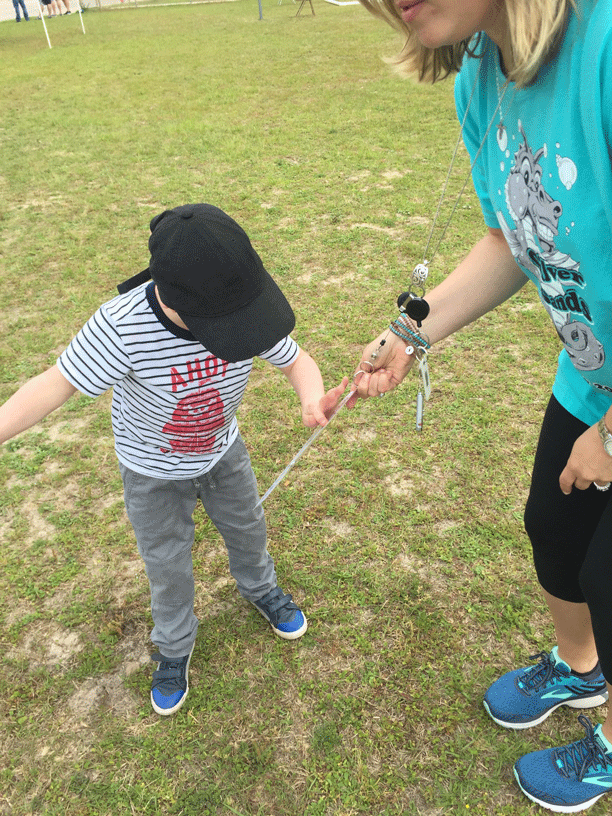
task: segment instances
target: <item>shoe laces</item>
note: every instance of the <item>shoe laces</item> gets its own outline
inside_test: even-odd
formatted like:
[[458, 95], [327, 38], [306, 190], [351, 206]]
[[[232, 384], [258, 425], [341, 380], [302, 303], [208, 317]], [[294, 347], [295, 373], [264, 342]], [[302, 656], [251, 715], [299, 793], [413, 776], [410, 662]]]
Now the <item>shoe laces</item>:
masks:
[[586, 734], [584, 738], [566, 746], [556, 749], [555, 754], [556, 763], [561, 773], [568, 777], [575, 777], [581, 782], [589, 770], [601, 771], [609, 768], [612, 772], [612, 758], [606, 752], [602, 742], [598, 739], [593, 726], [588, 717], [584, 715], [579, 715], [578, 720], [585, 728]]
[[522, 688], [533, 689], [541, 688], [550, 683], [554, 676], [560, 674], [555, 663], [552, 658], [550, 653], [540, 652], [529, 657], [530, 661], [535, 660], [539, 661], [537, 665], [533, 666], [527, 670], [519, 682], [519, 684]]

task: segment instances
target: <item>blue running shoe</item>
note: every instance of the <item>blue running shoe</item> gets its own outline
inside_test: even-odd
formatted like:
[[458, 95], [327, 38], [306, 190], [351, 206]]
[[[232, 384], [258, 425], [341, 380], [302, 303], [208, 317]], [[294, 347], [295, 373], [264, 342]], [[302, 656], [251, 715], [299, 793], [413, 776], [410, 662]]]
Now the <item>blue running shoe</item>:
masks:
[[192, 646], [190, 653], [182, 658], [168, 658], [158, 653], [151, 656], [152, 660], [158, 662], [158, 669], [153, 672], [151, 688], [151, 703], [155, 712], [164, 716], [173, 714], [181, 708], [187, 696], [189, 688], [188, 677], [189, 665], [194, 646]]
[[586, 737], [566, 746], [534, 752], [521, 757], [515, 764], [514, 773], [520, 788], [530, 799], [543, 807], [558, 813], [576, 813], [587, 809], [608, 792], [612, 791], [612, 745], [604, 738], [599, 724], [595, 729], [586, 715], [577, 717], [586, 730]]
[[307, 630], [307, 620], [299, 608], [293, 601], [291, 594], [284, 594], [280, 587], [277, 586], [259, 600], [252, 602], [255, 607], [270, 624], [274, 632], [281, 638], [290, 640], [299, 638]]
[[591, 708], [605, 703], [608, 697], [605, 680], [600, 670], [595, 679], [587, 680], [572, 674], [570, 666], [558, 657], [556, 645], [549, 654], [542, 652], [529, 658], [538, 661], [537, 665], [512, 671], [505, 674], [489, 687], [483, 701], [485, 709], [494, 721], [504, 727], [515, 729], [524, 729], [540, 724], [556, 709], [563, 704], [573, 708]]

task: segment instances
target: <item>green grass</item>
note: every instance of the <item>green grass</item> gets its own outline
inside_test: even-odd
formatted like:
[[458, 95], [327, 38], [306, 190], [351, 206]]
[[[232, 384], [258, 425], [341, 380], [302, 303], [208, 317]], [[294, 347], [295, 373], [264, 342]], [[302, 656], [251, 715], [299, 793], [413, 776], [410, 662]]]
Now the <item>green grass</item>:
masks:
[[[188, 702], [175, 718], [163, 722], [149, 710], [148, 587], [125, 514], [113, 449], [108, 394], [96, 402], [79, 397], [0, 451], [0, 526], [3, 547], [0, 580], [0, 723], [0, 813], [87, 816], [166, 814], [177, 816], [368, 816], [467, 814], [520, 816], [539, 812], [518, 793], [510, 768], [519, 754], [580, 736], [574, 714], [562, 711], [533, 732], [502, 733], [481, 709], [482, 692], [497, 675], [549, 644], [552, 632], [537, 589], [521, 519], [534, 447], [558, 352], [553, 330], [528, 287], [505, 306], [443, 343], [429, 356], [433, 390], [421, 436], [413, 432], [416, 375], [390, 395], [338, 416], [266, 503], [270, 542], [282, 586], [293, 593], [309, 617], [309, 632], [297, 643], [278, 642], [234, 590], [221, 540], [200, 510], [195, 551], [199, 628]], [[295, 16], [297, 4], [267, 2], [260, 21], [256, 2], [86, 12], [84, 36], [77, 15], [49, 21], [50, 50], [40, 23], [1, 25], [3, 106], [0, 232], [3, 296], [0, 342], [0, 400], [51, 364], [98, 305], [113, 296], [116, 284], [147, 265], [148, 220], [165, 208], [200, 199], [221, 206], [241, 222], [297, 312], [296, 339], [318, 360], [328, 386], [355, 370], [363, 346], [387, 324], [426, 241], [457, 134], [451, 82], [430, 89], [399, 81], [380, 60], [397, 46], [392, 34], [360, 8], [315, 2], [316, 15]], [[307, 437], [293, 394], [279, 374], [257, 362], [239, 419], [263, 492]], [[468, 188], [431, 269], [432, 284], [441, 279], [483, 231], [478, 201]], [[461, 152], [447, 200], [452, 202], [468, 168]]]

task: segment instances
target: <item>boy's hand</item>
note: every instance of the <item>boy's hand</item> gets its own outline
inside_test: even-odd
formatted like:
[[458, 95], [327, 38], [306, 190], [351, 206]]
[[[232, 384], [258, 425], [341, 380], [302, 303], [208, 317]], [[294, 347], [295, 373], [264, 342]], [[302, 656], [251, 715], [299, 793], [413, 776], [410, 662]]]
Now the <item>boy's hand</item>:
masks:
[[302, 413], [303, 423], [308, 427], [313, 427], [317, 425], [325, 426], [336, 408], [349, 382], [349, 377], [344, 377], [339, 385], [331, 389], [320, 399], [318, 403], [313, 403], [306, 405]]

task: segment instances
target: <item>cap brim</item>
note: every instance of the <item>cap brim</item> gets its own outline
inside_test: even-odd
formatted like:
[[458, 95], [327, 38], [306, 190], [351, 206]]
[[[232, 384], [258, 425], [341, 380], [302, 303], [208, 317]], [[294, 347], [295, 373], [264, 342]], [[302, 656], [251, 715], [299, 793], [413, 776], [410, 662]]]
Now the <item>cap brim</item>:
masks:
[[252, 358], [272, 347], [290, 333], [295, 328], [295, 316], [290, 305], [280, 289], [270, 275], [263, 269], [263, 278], [264, 284], [261, 293], [248, 304], [226, 315], [207, 317], [178, 312], [186, 326], [202, 345], [217, 357], [232, 363]]
[[122, 283], [117, 285], [117, 289], [120, 294], [124, 294], [142, 284], [151, 280], [151, 276], [149, 268], [148, 268], [127, 280]]

